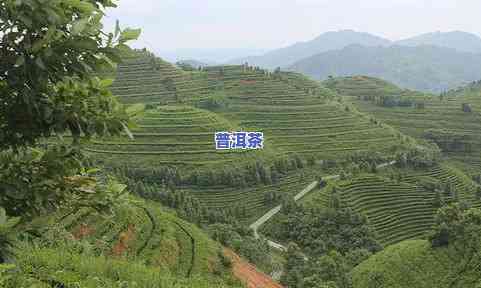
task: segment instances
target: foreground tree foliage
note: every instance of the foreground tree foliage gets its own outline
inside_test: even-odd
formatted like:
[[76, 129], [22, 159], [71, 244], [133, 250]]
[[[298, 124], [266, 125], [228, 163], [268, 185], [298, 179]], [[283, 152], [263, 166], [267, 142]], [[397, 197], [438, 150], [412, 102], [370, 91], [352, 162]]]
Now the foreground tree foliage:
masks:
[[52, 1], [34, 0], [8, 0], [0, 2], [0, 33], [2, 37], [0, 45], [0, 147], [3, 151], [1, 155], [0, 190], [0, 205], [4, 205], [9, 213], [16, 215], [33, 215], [60, 205], [75, 189], [84, 189], [83, 193], [88, 194], [86, 186], [92, 186], [91, 179], [79, 177], [84, 175], [79, 149], [66, 147], [50, 149], [46, 152], [27, 148], [36, 145], [40, 138], [69, 133], [73, 138], [73, 144], [77, 144], [80, 136], [115, 134], [127, 128], [129, 116], [126, 110], [117, 102], [108, 89], [112, 81], [95, 76], [112, 70], [120, 59], [121, 52], [128, 49], [125, 43], [139, 36], [140, 31], [128, 29], [122, 32], [117, 24], [115, 33], [105, 34], [102, 30], [103, 9], [116, 6], [111, 0], [56, 0]]
[[77, 139], [81, 135], [104, 134], [122, 130], [128, 119], [122, 108], [114, 99], [108, 89], [111, 80], [101, 80], [93, 75], [110, 71], [119, 60], [121, 51], [127, 49], [125, 42], [137, 38], [141, 31], [128, 29], [122, 32], [117, 25], [116, 33], [106, 34], [102, 30], [103, 9], [116, 6], [112, 0], [55, 0], [51, 1], [35, 0], [9, 0], [0, 2], [0, 35], [2, 35], [0, 47], [0, 148], [17, 148], [34, 145], [39, 138], [69, 132]]
[[[128, 111], [114, 99], [108, 88], [113, 81], [99, 77], [114, 70], [122, 52], [128, 50], [125, 42], [138, 38], [140, 30], [120, 30], [118, 23], [114, 33], [107, 34], [102, 31], [101, 21], [105, 8], [116, 6], [113, 0], [51, 0], [7, 0], [0, 3], [0, 204], [9, 216], [20, 216], [26, 220], [38, 215], [54, 211], [60, 207], [78, 208], [86, 206], [105, 211], [124, 194], [125, 187], [107, 179], [99, 180], [91, 175], [94, 171], [83, 168], [83, 157], [77, 145], [81, 136], [116, 134], [128, 129], [129, 121]], [[60, 137], [64, 134], [72, 137], [74, 146], [62, 145], [41, 149], [37, 145], [42, 138], [56, 135]], [[5, 232], [18, 222], [18, 218], [11, 218], [16, 220], [3, 220], [0, 235], [2, 254], [7, 244]]]

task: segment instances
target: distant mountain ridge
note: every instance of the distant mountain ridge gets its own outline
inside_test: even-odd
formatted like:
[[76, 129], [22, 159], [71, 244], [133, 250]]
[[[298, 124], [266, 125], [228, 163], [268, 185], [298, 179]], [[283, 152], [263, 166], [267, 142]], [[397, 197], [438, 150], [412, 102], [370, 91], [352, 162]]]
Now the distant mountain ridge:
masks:
[[416, 89], [421, 91], [438, 92], [447, 90], [481, 78], [481, 54], [467, 53], [453, 49], [434, 46], [426, 46], [412, 47], [395, 45], [387, 47], [367, 47], [359, 45], [352, 45], [343, 49], [325, 52], [303, 59], [293, 65], [288, 69], [306, 74], [316, 79], [325, 79], [329, 76], [346, 76], [363, 75], [377, 77], [394, 83], [404, 88]]
[[258, 66], [269, 69], [274, 69], [277, 67], [288, 67], [301, 60], [315, 55], [321, 53], [333, 50], [341, 50], [348, 46], [355, 44], [370, 47], [384, 47], [397, 45], [414, 47], [421, 46], [435, 46], [455, 49], [461, 52], [481, 53], [481, 38], [474, 34], [460, 31], [428, 33], [394, 42], [385, 38], [367, 33], [350, 30], [342, 30], [323, 33], [311, 41], [299, 42], [283, 48], [273, 50], [261, 55], [237, 58], [226, 62], [232, 64], [243, 64], [247, 62], [251, 65]]
[[255, 56], [240, 58], [229, 61], [230, 64], [242, 64], [247, 62], [251, 65], [263, 67], [264, 68], [273, 69], [277, 67], [286, 67], [302, 59], [325, 51], [342, 49], [349, 45], [356, 44], [367, 46], [387, 46], [391, 44], [391, 41], [368, 33], [358, 32], [351, 30], [343, 30], [335, 32], [327, 32], [310, 41], [304, 42], [299, 42], [293, 45], [271, 51], [259, 56]]
[[461, 31], [453, 31], [451, 32], [438, 32], [428, 33], [417, 36], [403, 40], [395, 42], [396, 45], [407, 46], [413, 47], [425, 45], [436, 46], [455, 49], [462, 52], [481, 53], [481, 38], [474, 34]]

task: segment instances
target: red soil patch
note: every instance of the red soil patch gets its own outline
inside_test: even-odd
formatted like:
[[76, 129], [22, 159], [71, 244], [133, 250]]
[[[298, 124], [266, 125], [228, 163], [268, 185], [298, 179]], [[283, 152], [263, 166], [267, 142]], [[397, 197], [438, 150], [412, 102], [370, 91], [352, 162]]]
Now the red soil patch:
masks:
[[95, 233], [95, 229], [91, 227], [90, 227], [86, 224], [82, 223], [77, 227], [73, 233], [74, 239], [76, 240], [80, 240], [91, 235]]
[[234, 276], [246, 284], [248, 288], [284, 288], [283, 286], [276, 282], [269, 276], [257, 270], [256, 267], [244, 260], [232, 251], [226, 248], [225, 247], [224, 253], [232, 262]]
[[122, 256], [129, 248], [130, 243], [134, 240], [135, 236], [135, 228], [133, 224], [129, 224], [127, 230], [119, 234], [119, 242], [113, 246], [112, 250], [112, 254], [115, 256]]

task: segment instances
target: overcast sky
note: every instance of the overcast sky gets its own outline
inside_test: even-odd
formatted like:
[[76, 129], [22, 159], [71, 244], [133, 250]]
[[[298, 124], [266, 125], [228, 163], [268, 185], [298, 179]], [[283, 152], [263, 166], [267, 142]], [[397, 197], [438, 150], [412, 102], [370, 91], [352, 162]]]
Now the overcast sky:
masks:
[[108, 16], [105, 22], [108, 28], [113, 26], [116, 19], [119, 19], [123, 27], [138, 27], [143, 29], [143, 36], [136, 45], [158, 51], [166, 51], [181, 48], [256, 48], [269, 49], [282, 47], [296, 42], [309, 40], [324, 32], [345, 29], [350, 29], [371, 33], [391, 39], [396, 40], [427, 32], [461, 30], [481, 35], [481, 0], [475, 0], [119, 0], [119, 7], [108, 11]]

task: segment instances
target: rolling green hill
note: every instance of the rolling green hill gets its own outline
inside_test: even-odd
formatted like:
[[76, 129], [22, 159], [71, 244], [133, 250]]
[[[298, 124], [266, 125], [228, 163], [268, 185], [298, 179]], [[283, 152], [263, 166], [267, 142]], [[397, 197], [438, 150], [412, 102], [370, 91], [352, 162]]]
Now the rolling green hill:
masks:
[[[137, 127], [132, 129], [133, 140], [126, 138], [94, 139], [85, 145], [85, 149], [100, 163], [110, 167], [125, 167], [144, 170], [145, 178], [154, 173], [147, 172], [160, 167], [170, 167], [178, 171], [181, 180], [176, 183], [178, 187], [195, 196], [209, 208], [231, 208], [234, 204], [245, 209], [250, 216], [263, 212], [273, 204], [264, 202], [265, 194], [275, 191], [292, 192], [281, 185], [291, 183], [296, 176], [297, 162], [315, 164], [322, 160], [343, 161], [354, 155], [379, 155], [388, 159], [401, 150], [411, 149], [415, 144], [412, 139], [358, 111], [354, 107], [338, 102], [333, 92], [305, 76], [295, 73], [273, 73], [247, 66], [209, 66], [197, 71], [184, 71], [157, 58], [145, 51], [136, 51], [119, 67], [118, 75], [112, 87], [113, 92], [126, 104], [143, 103], [146, 108], [143, 114], [137, 117]], [[215, 151], [214, 132], [227, 130], [262, 131], [265, 136], [265, 148], [261, 151]], [[194, 178], [210, 179], [208, 185], [201, 185], [190, 180]], [[287, 160], [287, 169], [280, 169], [276, 163]], [[165, 184], [160, 178], [151, 184], [159, 186]], [[267, 172], [257, 172], [260, 161]], [[262, 183], [255, 181], [257, 173], [261, 173]], [[233, 189], [233, 183], [242, 184], [240, 188]], [[299, 190], [303, 188], [297, 185], [291, 189]], [[318, 165], [309, 169], [321, 169]], [[192, 77], [199, 81], [191, 81]]]
[[479, 186], [458, 169], [442, 164], [430, 168], [416, 169], [409, 169], [396, 167], [385, 171], [379, 171], [375, 174], [371, 173], [352, 176], [345, 180], [339, 180], [331, 183], [331, 187], [335, 187], [335, 191], [331, 189], [320, 189], [315, 191], [302, 202], [309, 207], [329, 207], [334, 192], [345, 206], [365, 215], [369, 220], [371, 226], [377, 234], [377, 239], [382, 245], [387, 246], [404, 240], [424, 238], [431, 232], [434, 221], [435, 214], [437, 210], [436, 199], [438, 192], [444, 203], [452, 201], [461, 201], [474, 208], [481, 208], [481, 200], [475, 195]]
[[215, 150], [214, 135], [215, 131], [232, 131], [235, 127], [230, 121], [218, 114], [190, 106], [181, 106], [169, 105], [147, 110], [137, 122], [137, 127], [132, 130], [134, 141], [124, 136], [116, 139], [94, 140], [84, 149], [92, 154], [100, 156], [107, 163], [119, 165], [120, 164], [131, 165], [135, 167], [152, 167], [158, 165], [175, 165], [181, 167], [201, 167], [207, 165], [226, 165], [233, 162], [244, 161], [257, 152], [249, 151], [225, 151], [219, 152]]
[[[162, 104], [161, 108], [147, 112], [145, 118], [139, 120], [139, 129], [133, 131], [141, 138], [158, 132], [160, 136], [169, 136], [160, 133], [190, 133], [195, 131], [197, 127], [206, 134], [228, 128], [262, 130], [266, 135], [267, 146], [279, 154], [313, 154], [321, 158], [342, 156], [353, 152], [370, 151], [374, 145], [377, 151], [389, 150], [400, 136], [397, 132], [381, 124], [372, 123], [369, 117], [349, 107], [332, 100], [332, 92], [304, 76], [293, 73], [272, 73], [246, 66], [227, 66], [205, 67], [203, 71], [186, 72], [158, 59], [146, 52], [138, 52], [134, 57], [130, 57], [119, 69], [118, 76], [111, 90], [125, 103], [139, 103]], [[216, 115], [191, 108], [196, 112], [181, 112], [176, 116], [174, 112], [165, 111], [180, 109], [175, 107], [167, 108], [165, 104], [177, 106], [182, 104], [202, 107], [212, 110]], [[126, 89], [126, 77], [131, 77], [138, 83]], [[221, 99], [223, 105], [215, 105], [207, 101]], [[160, 72], [151, 67], [151, 62], [159, 63]], [[187, 77], [196, 77], [203, 80], [198, 82], [183, 79]], [[211, 119], [208, 126], [199, 119], [203, 117]], [[179, 121], [165, 119], [166, 117], [178, 118]], [[167, 81], [172, 87], [166, 91]], [[149, 78], [142, 78], [144, 74], [149, 74]], [[191, 135], [193, 139], [201, 135]], [[148, 87], [148, 91], [139, 91]], [[207, 150], [206, 145], [201, 150]]]
[[[400, 89], [387, 82], [373, 78], [361, 76], [331, 79], [324, 83], [333, 88], [341, 95], [346, 95], [351, 102], [361, 111], [373, 115], [378, 119], [398, 129], [408, 135], [421, 139], [430, 139], [435, 141], [442, 149], [445, 155], [457, 165], [472, 175], [480, 174], [481, 168], [481, 122], [481, 87], [476, 83], [467, 87], [454, 90], [438, 95], [426, 94]], [[468, 109], [464, 112], [462, 104], [467, 104]]]
[[219, 257], [221, 248], [196, 227], [182, 220], [155, 204], [133, 199], [138, 204], [132, 205], [126, 202], [124, 206], [116, 208], [113, 215], [103, 215], [90, 208], [85, 208], [75, 211], [60, 211], [52, 215], [41, 217], [19, 227], [18, 231], [27, 231], [19, 235], [16, 244], [17, 272], [6, 287], [24, 287], [26, 282], [37, 287], [53, 287], [80, 285], [79, 287], [118, 287], [118, 285], [139, 285], [139, 287], [172, 287], [241, 287], [231, 279], [229, 270], [223, 266]]
[[465, 259], [451, 248], [441, 248], [433, 249], [428, 241], [422, 240], [407, 241], [388, 247], [383, 251], [373, 256], [355, 268], [353, 272], [353, 287], [358, 288], [384, 287], [401, 288], [410, 287], [417, 288], [480, 287], [479, 271], [475, 269], [468, 269], [464, 271], [457, 269], [461, 263], [465, 263]]
[[158, 58], [146, 50], [137, 50], [133, 53], [129, 53], [124, 56], [123, 62], [118, 66], [114, 84], [111, 90], [123, 103], [160, 103], [164, 104], [190, 102], [202, 99], [209, 90], [209, 83], [205, 74], [194, 71], [187, 72], [173, 66], [173, 65]]

